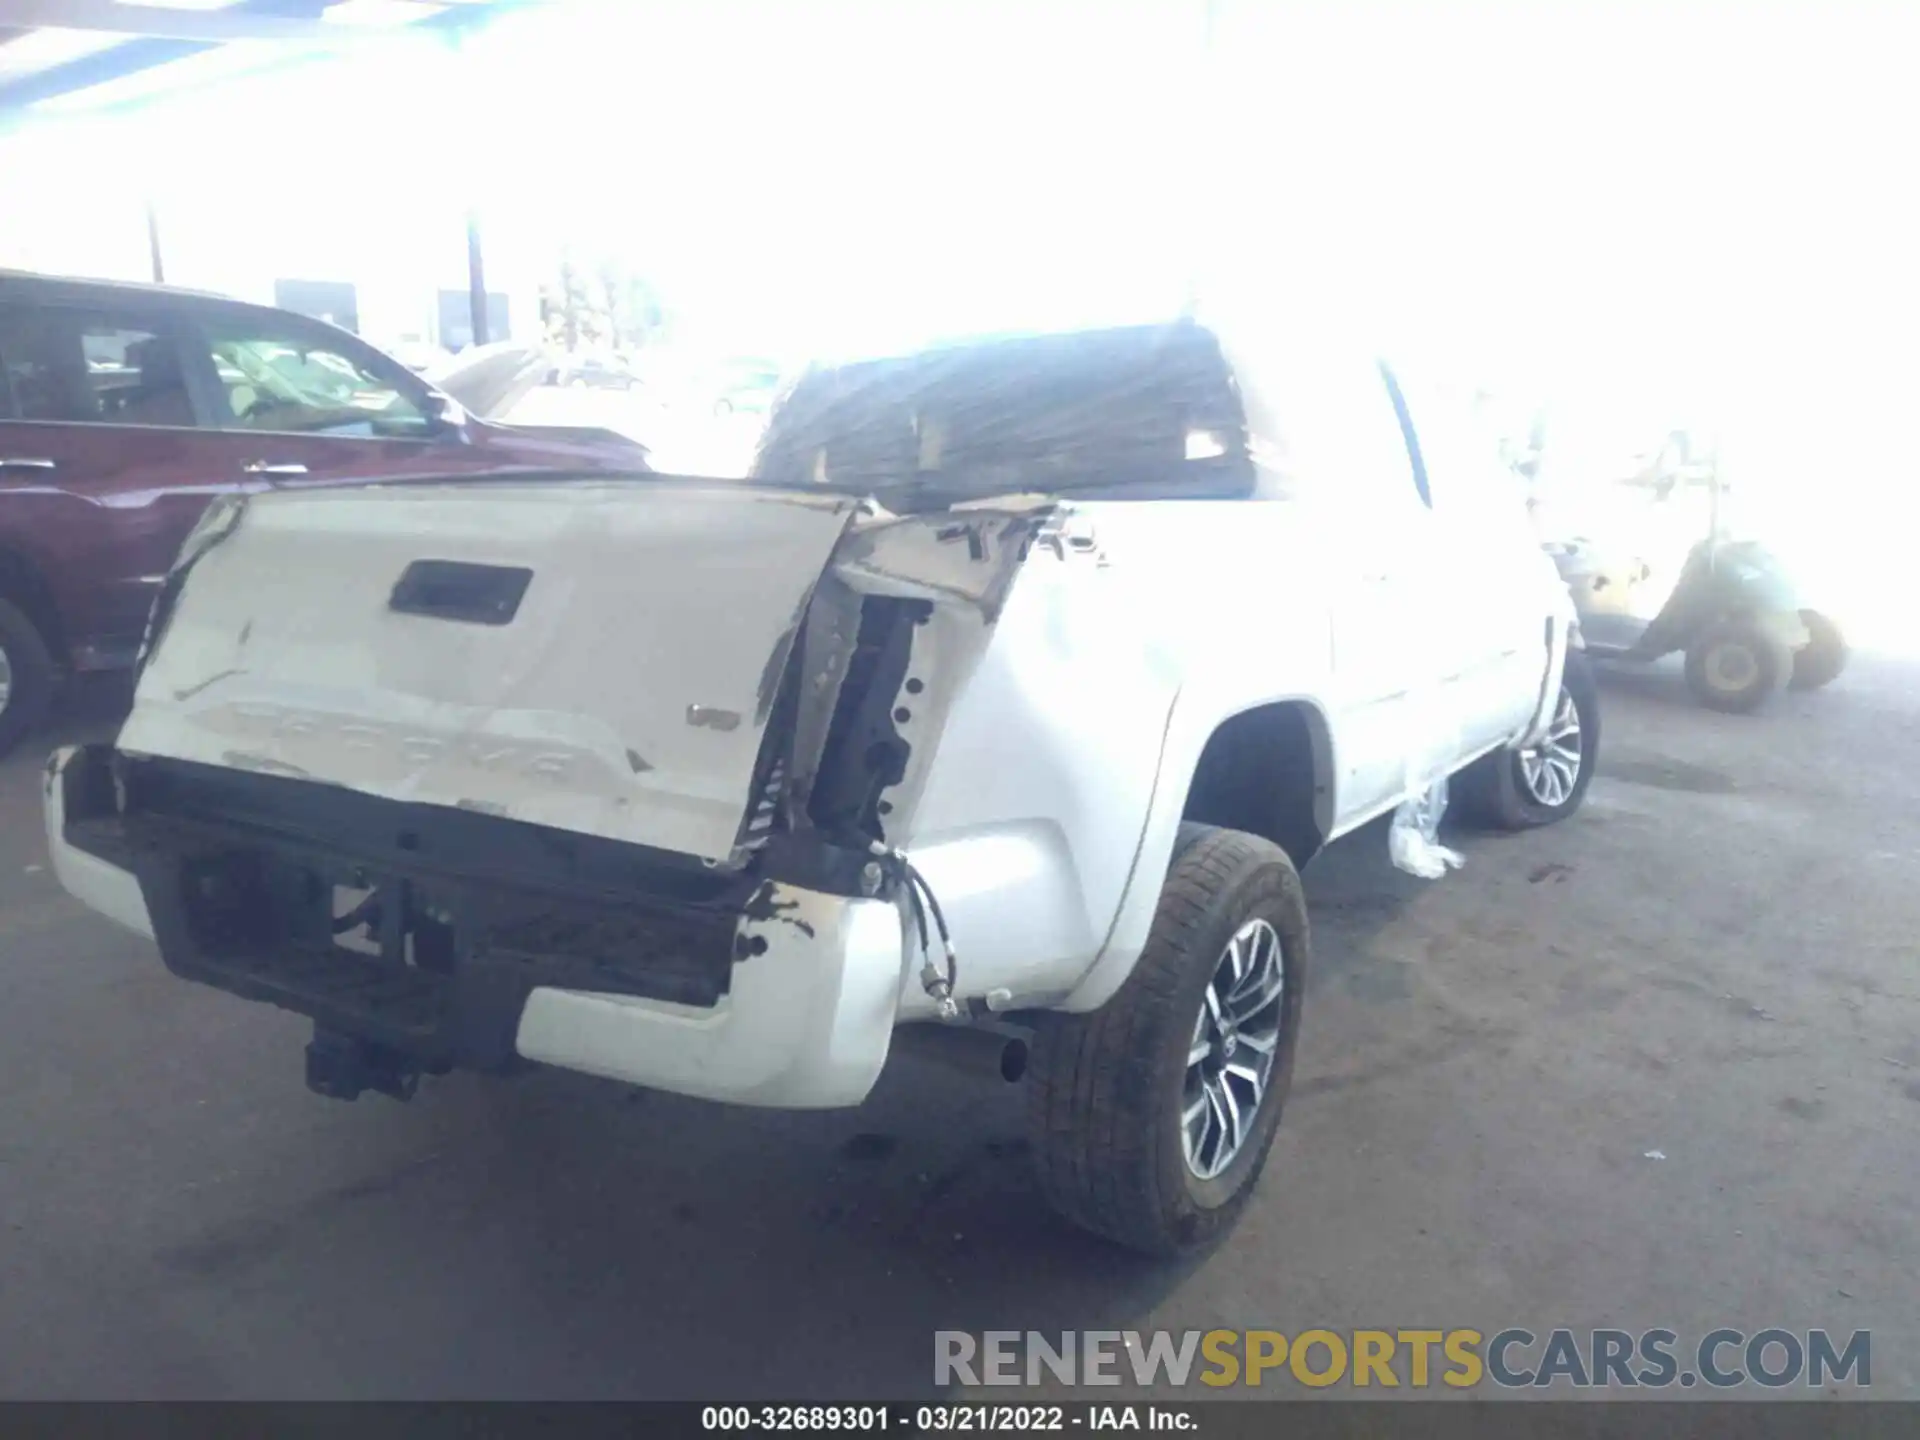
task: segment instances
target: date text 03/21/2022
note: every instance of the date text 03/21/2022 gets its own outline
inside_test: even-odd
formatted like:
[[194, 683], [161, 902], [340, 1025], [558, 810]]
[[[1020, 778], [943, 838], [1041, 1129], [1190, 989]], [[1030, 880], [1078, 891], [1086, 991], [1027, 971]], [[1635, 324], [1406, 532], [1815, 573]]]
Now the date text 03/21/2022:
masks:
[[881, 1433], [894, 1428], [922, 1433], [943, 1432], [970, 1433], [1027, 1431], [1062, 1432], [1070, 1428], [1089, 1430], [1182, 1432], [1197, 1429], [1197, 1418], [1188, 1410], [1174, 1406], [1143, 1404], [1086, 1405], [1069, 1408], [1059, 1405], [926, 1404], [914, 1406], [852, 1405], [706, 1406], [701, 1411], [701, 1429], [716, 1432], [843, 1431]]

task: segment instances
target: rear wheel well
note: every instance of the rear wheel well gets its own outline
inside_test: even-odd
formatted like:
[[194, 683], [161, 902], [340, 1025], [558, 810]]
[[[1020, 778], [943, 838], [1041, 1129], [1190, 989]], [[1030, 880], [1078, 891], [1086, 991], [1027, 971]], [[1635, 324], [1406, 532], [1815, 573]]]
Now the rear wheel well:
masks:
[[1331, 817], [1332, 757], [1326, 727], [1318, 711], [1303, 701], [1267, 704], [1230, 717], [1214, 729], [1195, 768], [1183, 812], [1184, 820], [1242, 831], [1269, 839], [1285, 850], [1297, 868], [1304, 867], [1324, 842]]
[[58, 609], [50, 589], [33, 562], [0, 544], [0, 596], [22, 611], [33, 623], [54, 659], [63, 663], [66, 658], [65, 638], [60, 625]]

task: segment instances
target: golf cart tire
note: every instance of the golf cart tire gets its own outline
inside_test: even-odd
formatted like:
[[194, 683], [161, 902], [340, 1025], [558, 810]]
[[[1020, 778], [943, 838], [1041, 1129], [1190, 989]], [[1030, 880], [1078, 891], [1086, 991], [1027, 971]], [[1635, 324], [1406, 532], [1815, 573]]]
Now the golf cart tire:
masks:
[[1793, 654], [1789, 688], [1798, 691], [1817, 690], [1833, 682], [1845, 670], [1850, 654], [1845, 637], [1834, 620], [1818, 611], [1802, 610], [1800, 616], [1810, 635], [1808, 643]]
[[7, 754], [40, 723], [53, 697], [56, 680], [55, 668], [48, 648], [36, 625], [19, 608], [0, 598], [0, 650], [6, 657], [11, 682], [9, 697], [4, 709], [0, 709], [0, 757]]
[[[1039, 1017], [1027, 1079], [1029, 1133], [1040, 1189], [1053, 1208], [1076, 1225], [1132, 1250], [1159, 1258], [1195, 1253], [1225, 1237], [1246, 1205], [1271, 1149], [1291, 1081], [1309, 953], [1308, 921], [1300, 879], [1288, 855], [1275, 844], [1245, 833], [1190, 823], [1183, 825], [1144, 952], [1121, 988], [1098, 1009], [1084, 1014], [1051, 1013]], [[1186, 1160], [1181, 1114], [1196, 1020], [1230, 939], [1255, 917], [1270, 923], [1279, 938], [1284, 979], [1275, 1055], [1267, 1088], [1238, 1152], [1214, 1179], [1198, 1179]]]
[[1569, 648], [1563, 670], [1562, 689], [1572, 699], [1580, 722], [1581, 738], [1580, 767], [1568, 797], [1557, 805], [1546, 805], [1530, 795], [1523, 781], [1521, 756], [1515, 749], [1502, 748], [1480, 758], [1458, 775], [1451, 786], [1455, 804], [1464, 819], [1494, 829], [1515, 832], [1533, 829], [1567, 818], [1580, 808], [1596, 768], [1601, 738], [1601, 718], [1598, 690], [1592, 663], [1585, 652]]
[[[1709, 627], [1685, 652], [1685, 678], [1690, 689], [1702, 706], [1730, 714], [1750, 714], [1760, 709], [1785, 689], [1793, 671], [1793, 651], [1787, 644], [1771, 636], [1747, 620], [1724, 620]], [[1715, 649], [1728, 644], [1739, 645], [1750, 653], [1754, 661], [1754, 677], [1751, 683], [1734, 690], [1714, 686], [1707, 665]]]

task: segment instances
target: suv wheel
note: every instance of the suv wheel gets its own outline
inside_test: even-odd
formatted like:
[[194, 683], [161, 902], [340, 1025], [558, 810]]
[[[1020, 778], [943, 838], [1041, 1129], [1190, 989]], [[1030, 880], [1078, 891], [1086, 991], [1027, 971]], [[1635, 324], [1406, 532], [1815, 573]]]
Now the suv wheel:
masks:
[[15, 606], [0, 598], [0, 755], [6, 754], [39, 722], [53, 694], [54, 668], [46, 645], [35, 625]]
[[1292, 1074], [1309, 950], [1308, 924], [1300, 881], [1286, 853], [1268, 841], [1236, 831], [1185, 825], [1146, 947], [1121, 990], [1096, 1012], [1046, 1016], [1036, 1035], [1029, 1078], [1029, 1123], [1041, 1187], [1054, 1207], [1074, 1223], [1144, 1254], [1172, 1255], [1195, 1251], [1225, 1235], [1247, 1202], [1276, 1134]]
[[1517, 750], [1503, 749], [1481, 758], [1460, 775], [1455, 789], [1466, 813], [1503, 830], [1524, 830], [1552, 823], [1572, 814], [1581, 804], [1597, 764], [1601, 722], [1597, 688], [1590, 662], [1584, 652], [1569, 649], [1563, 669], [1562, 685], [1552, 720], [1538, 745]]

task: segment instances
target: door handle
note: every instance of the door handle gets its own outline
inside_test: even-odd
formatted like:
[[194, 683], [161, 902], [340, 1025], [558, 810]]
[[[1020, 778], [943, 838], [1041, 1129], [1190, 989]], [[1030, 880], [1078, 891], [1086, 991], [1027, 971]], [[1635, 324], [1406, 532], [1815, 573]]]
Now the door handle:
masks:
[[305, 464], [288, 462], [284, 463], [261, 461], [251, 461], [242, 466], [243, 472], [247, 474], [273, 476], [283, 476], [304, 475], [308, 473], [308, 468]]
[[0, 457], [0, 470], [13, 469], [51, 471], [58, 469], [57, 463], [53, 458], [35, 457]]

